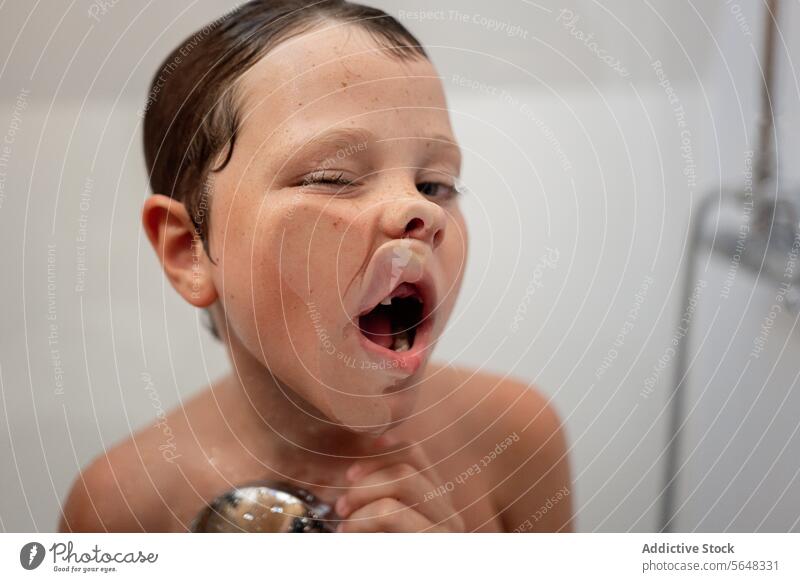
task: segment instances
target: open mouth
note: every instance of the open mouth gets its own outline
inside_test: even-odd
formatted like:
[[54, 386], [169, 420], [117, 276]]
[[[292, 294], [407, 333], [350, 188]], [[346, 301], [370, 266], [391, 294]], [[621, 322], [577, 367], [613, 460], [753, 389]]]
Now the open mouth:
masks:
[[358, 325], [362, 334], [370, 341], [384, 348], [397, 352], [404, 352], [413, 348], [418, 329], [423, 320], [424, 302], [421, 294], [415, 285], [407, 283], [403, 283], [371, 310], [359, 316]]

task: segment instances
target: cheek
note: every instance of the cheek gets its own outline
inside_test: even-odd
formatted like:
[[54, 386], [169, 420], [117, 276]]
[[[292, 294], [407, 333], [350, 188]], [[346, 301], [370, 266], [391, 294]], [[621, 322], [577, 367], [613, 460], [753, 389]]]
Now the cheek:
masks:
[[285, 195], [276, 195], [260, 204], [238, 204], [241, 208], [231, 210], [227, 226], [217, 237], [226, 262], [225, 281], [235, 287], [252, 286], [253, 291], [278, 288], [278, 282], [289, 286], [293, 292], [303, 297], [313, 294], [323, 284], [328, 292], [346, 285], [361, 265], [368, 251], [368, 240], [362, 224], [352, 220], [357, 209], [340, 204], [326, 204], [327, 199]]
[[442, 269], [447, 280], [447, 287], [448, 303], [452, 306], [460, 289], [466, 265], [468, 246], [468, 235], [465, 222], [461, 213], [456, 206], [454, 211], [450, 211], [447, 233], [440, 249]]
[[325, 307], [326, 314], [336, 312], [336, 317], [346, 314], [350, 309], [348, 291], [368, 258], [374, 234], [369, 221], [359, 216], [358, 206], [348, 201], [334, 201], [321, 197], [297, 202], [289, 208], [281, 221], [267, 221], [259, 225], [259, 240], [263, 241], [259, 250], [272, 272], [286, 289], [301, 298], [304, 303], [312, 303]]
[[220, 265], [226, 313], [230, 326], [248, 351], [313, 403], [319, 405], [311, 392], [314, 382], [326, 382], [343, 364], [336, 356], [346, 341], [345, 333], [351, 333], [350, 318], [358, 298], [347, 292], [360, 273], [372, 247], [374, 219], [350, 201], [335, 201], [322, 197], [276, 196], [259, 211], [242, 212], [240, 221], [230, 227], [224, 241], [224, 266]]

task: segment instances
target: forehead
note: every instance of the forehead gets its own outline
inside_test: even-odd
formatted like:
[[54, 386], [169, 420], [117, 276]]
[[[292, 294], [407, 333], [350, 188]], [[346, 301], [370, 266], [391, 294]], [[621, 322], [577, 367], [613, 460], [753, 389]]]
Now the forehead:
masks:
[[434, 67], [427, 59], [402, 60], [390, 54], [363, 29], [353, 24], [329, 22], [283, 42], [245, 73], [238, 84], [243, 121], [241, 140], [292, 141], [298, 131], [315, 134], [335, 126], [354, 126], [366, 128], [376, 134], [409, 137], [418, 134], [435, 134], [452, 135], [442, 84]]

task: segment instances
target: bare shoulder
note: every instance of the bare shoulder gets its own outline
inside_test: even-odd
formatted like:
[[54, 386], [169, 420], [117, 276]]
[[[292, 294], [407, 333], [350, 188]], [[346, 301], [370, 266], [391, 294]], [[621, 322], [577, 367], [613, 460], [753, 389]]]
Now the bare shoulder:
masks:
[[433, 367], [430, 375], [434, 388], [433, 392], [450, 401], [450, 405], [443, 407], [454, 426], [458, 426], [459, 440], [470, 443], [471, 455], [492, 478], [493, 488], [492, 499], [507, 530], [532, 531], [571, 531], [572, 511], [570, 495], [572, 488], [565, 432], [562, 421], [554, 406], [545, 395], [534, 386], [514, 377], [456, 367]]
[[139, 481], [139, 473], [143, 473], [134, 451], [133, 438], [128, 440], [97, 456], [77, 477], [64, 505], [59, 527], [59, 531], [76, 532], [125, 532], [146, 531], [150, 529], [146, 517], [136, 510], [137, 501], [143, 497], [138, 490], [132, 498], [131, 483]]
[[474, 436], [477, 430], [488, 438], [507, 436], [513, 432], [536, 433], [539, 437], [560, 427], [561, 421], [547, 397], [534, 386], [514, 377], [460, 367], [432, 366], [428, 379], [435, 389], [431, 391], [442, 403], [449, 402], [443, 409], [451, 416], [455, 415], [466, 432]]
[[69, 532], [133, 532], [174, 530], [178, 520], [174, 512], [176, 493], [187, 488], [186, 475], [177, 459], [190, 455], [192, 439], [188, 438], [187, 412], [194, 402], [202, 398], [203, 394], [190, 401], [185, 408], [178, 408], [99, 455], [83, 469], [76, 479], [64, 505], [58, 530]]

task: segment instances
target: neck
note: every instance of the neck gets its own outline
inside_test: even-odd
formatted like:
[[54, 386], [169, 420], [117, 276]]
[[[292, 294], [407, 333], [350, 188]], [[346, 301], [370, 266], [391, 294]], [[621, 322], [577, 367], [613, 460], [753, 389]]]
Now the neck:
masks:
[[270, 371], [243, 350], [237, 350], [233, 359], [236, 372], [223, 382], [227, 397], [218, 400], [226, 409], [221, 412], [231, 419], [230, 425], [243, 444], [273, 472], [307, 484], [330, 485], [344, 485], [344, 472], [358, 459], [374, 451], [376, 436], [367, 434], [354, 433], [324, 418], [322, 413], [274, 378]]

